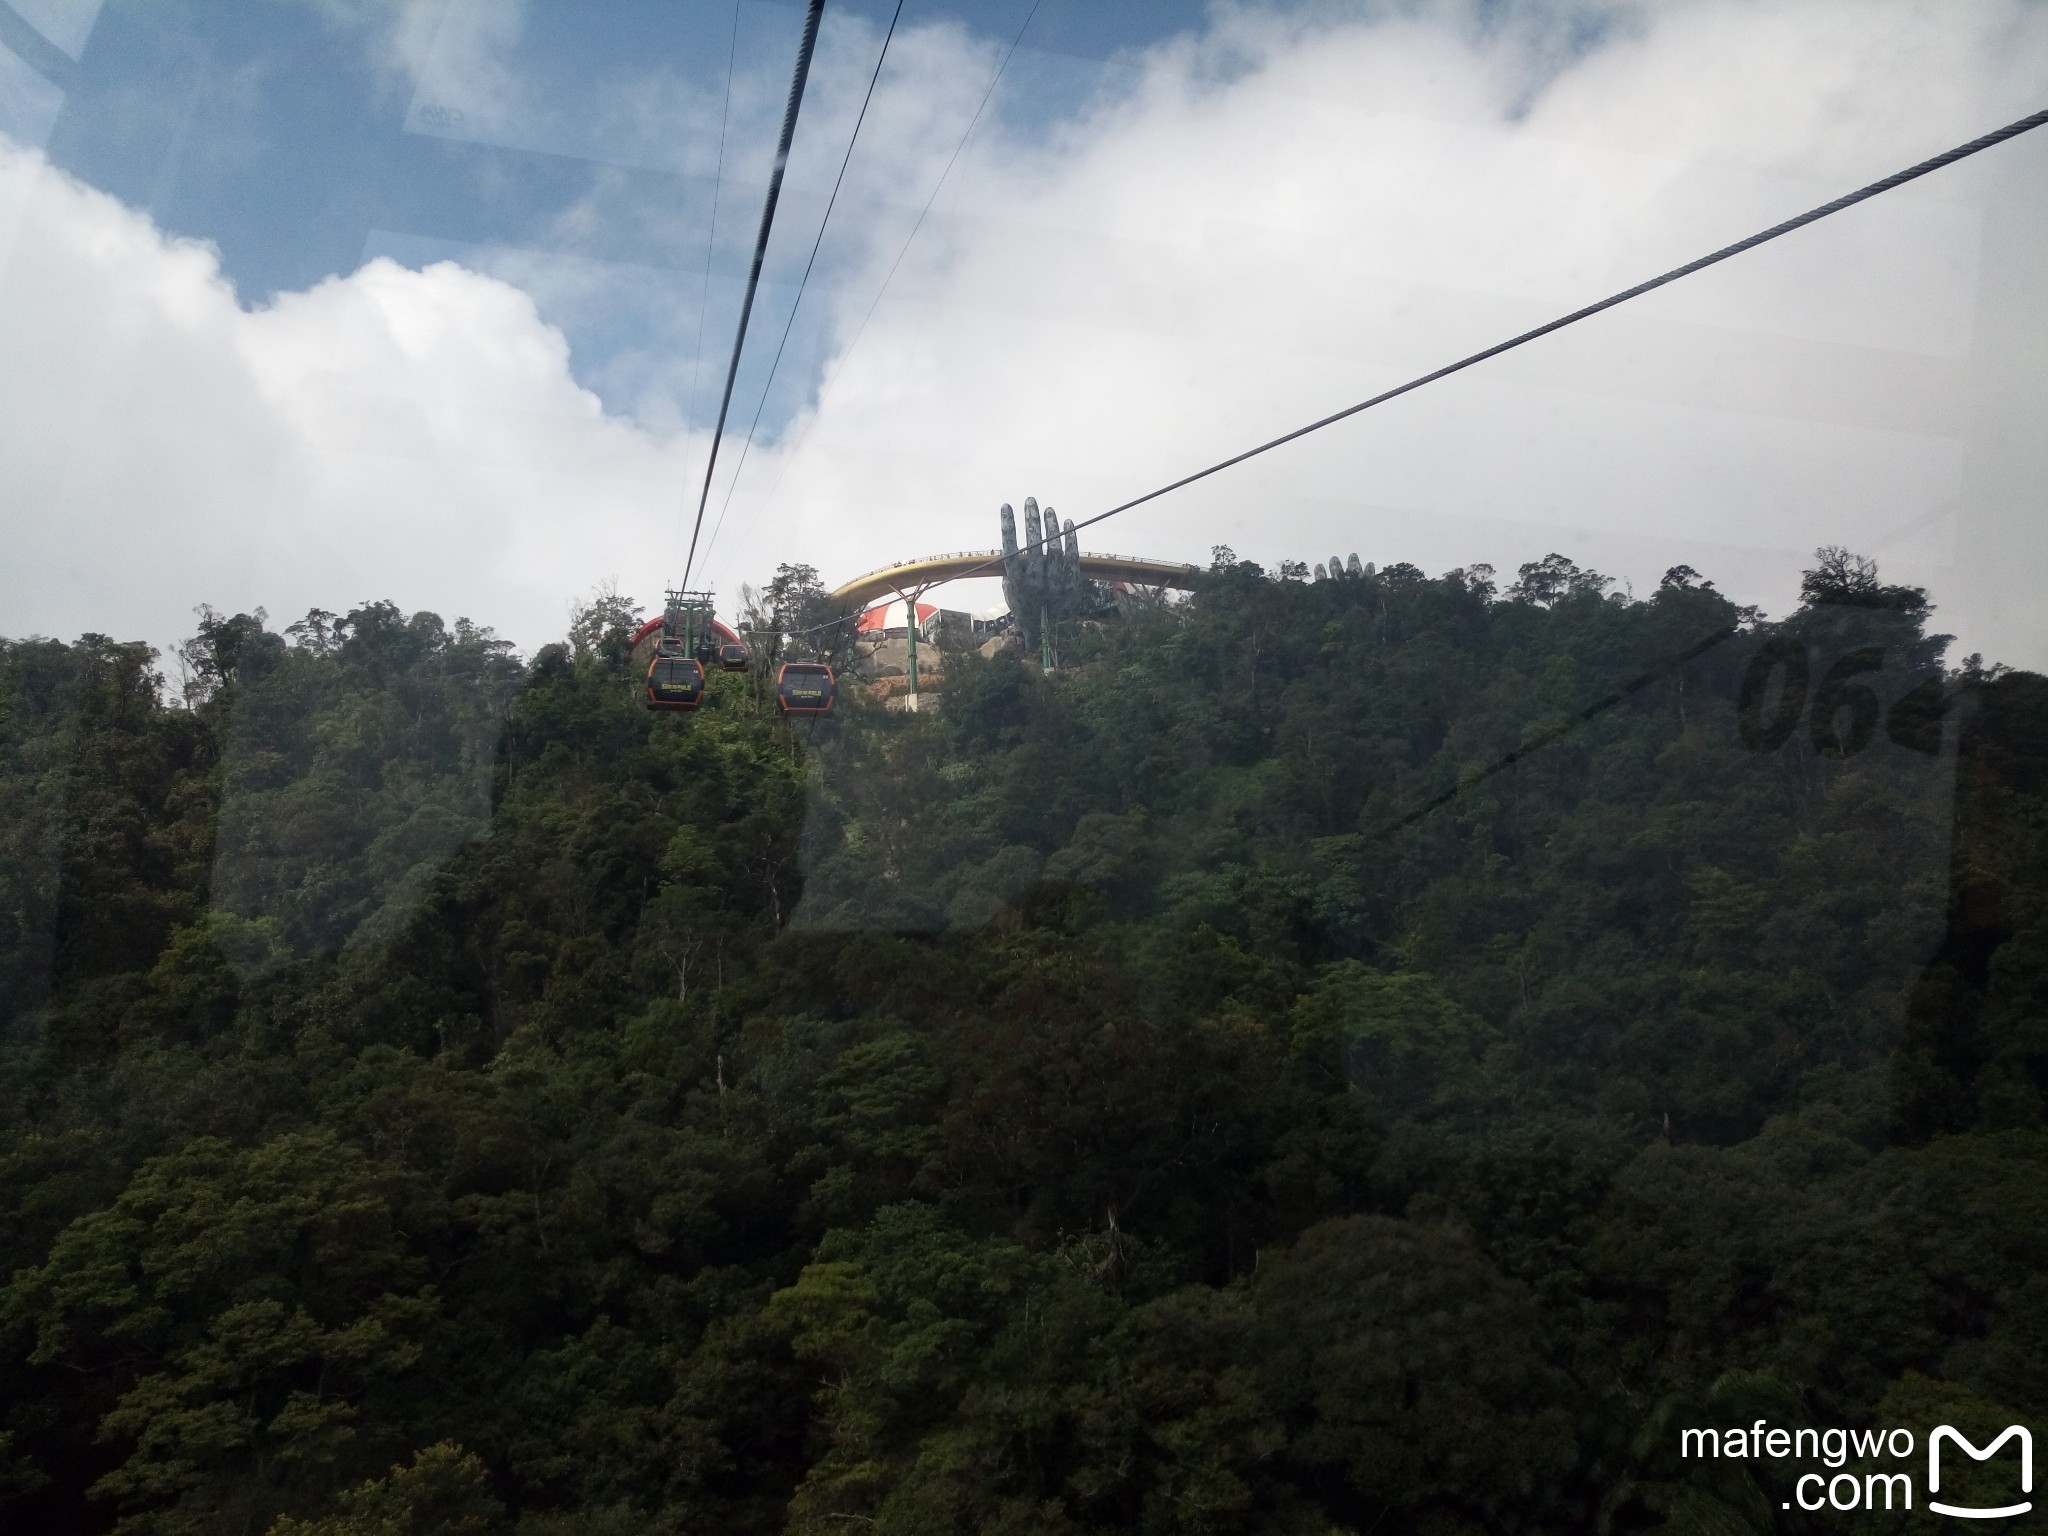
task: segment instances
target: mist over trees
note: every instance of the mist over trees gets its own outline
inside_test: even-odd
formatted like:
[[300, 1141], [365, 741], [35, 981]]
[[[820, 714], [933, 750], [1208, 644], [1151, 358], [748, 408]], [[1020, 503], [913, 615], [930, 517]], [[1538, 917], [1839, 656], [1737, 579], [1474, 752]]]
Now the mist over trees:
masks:
[[[482, 627], [376, 603], [287, 625], [205, 610], [168, 683], [147, 648], [99, 636], [0, 644], [0, 1531], [341, 1533], [1847, 1530], [1873, 1517], [1785, 1512], [1789, 1462], [1680, 1459], [1679, 1426], [1953, 1423], [1975, 1435], [2048, 1410], [2048, 680], [1947, 656], [1929, 598], [1844, 550], [1821, 550], [1796, 613], [1770, 622], [1683, 566], [1640, 601], [1571, 561], [1276, 581], [1222, 548], [1193, 599], [1073, 628], [1055, 677], [1015, 654], [949, 657], [938, 713], [893, 714], [852, 685], [829, 720], [778, 722], [757, 677], [715, 675], [695, 715], [650, 715], [627, 654], [643, 605], [607, 590], [527, 662]], [[830, 654], [837, 617], [810, 567], [784, 566], [745, 616], [756, 654]]]

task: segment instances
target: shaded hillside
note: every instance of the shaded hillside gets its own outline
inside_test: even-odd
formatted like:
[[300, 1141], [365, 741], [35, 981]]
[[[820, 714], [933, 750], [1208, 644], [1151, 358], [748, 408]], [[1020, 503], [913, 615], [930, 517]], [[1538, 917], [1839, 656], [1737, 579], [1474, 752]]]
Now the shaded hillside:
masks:
[[481, 629], [376, 605], [269, 633], [259, 618], [207, 616], [175, 708], [142, 649], [105, 640], [0, 642], [0, 1246], [0, 1529], [202, 1532], [918, 1530], [1767, 1530], [1784, 1464], [1680, 1463], [1674, 1423], [2005, 1423], [2046, 1408], [2047, 1264], [2048, 682], [1944, 660], [1923, 597], [1832, 551], [1792, 617], [1767, 625], [1683, 569], [1641, 602], [1555, 556], [1501, 588], [1488, 570], [1284, 582], [1224, 560], [1189, 605], [1066, 635], [1057, 678], [1012, 657], [954, 662], [940, 715], [891, 714], [853, 693], [829, 722], [778, 723], [757, 677], [717, 677], [697, 715], [649, 716], [625, 667], [628, 605], [600, 602], [527, 664]]

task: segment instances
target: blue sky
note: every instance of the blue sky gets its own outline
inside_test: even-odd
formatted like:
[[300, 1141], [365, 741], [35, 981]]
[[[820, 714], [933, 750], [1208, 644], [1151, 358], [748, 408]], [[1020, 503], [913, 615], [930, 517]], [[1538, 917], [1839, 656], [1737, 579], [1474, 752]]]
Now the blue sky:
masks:
[[[528, 649], [558, 633], [569, 601], [607, 579], [650, 599], [680, 568], [802, 12], [796, 5], [461, 0], [0, 0], [0, 466], [12, 568], [0, 570], [0, 633], [116, 631], [175, 641], [198, 601], [283, 615], [381, 596], [495, 624]], [[2035, 109], [2048, 68], [2048, 12], [2015, 0], [1932, 7], [1915, 0], [1413, 0], [1373, 5], [911, 4], [906, 11], [744, 473], [726, 450], [696, 580], [736, 597], [789, 558], [841, 579], [896, 558], [993, 544], [996, 505], [1033, 495], [1079, 518]], [[2048, 570], [2042, 418], [2048, 411], [2048, 134], [2041, 134], [1106, 526], [1089, 547], [1194, 560], [1221, 542], [1267, 564], [1343, 553], [1437, 570], [1482, 560], [1504, 570], [1560, 549], [1643, 591], [1681, 561], [1780, 612], [1816, 542], [1847, 542], [1935, 589], [1967, 647], [2048, 664], [2036, 590]], [[827, 16], [734, 409], [745, 434], [882, 38], [886, 9], [834, 0]], [[109, 568], [94, 551], [110, 538], [149, 557]]]
[[[392, 68], [392, 14], [385, 6], [201, 0], [46, 1], [9, 10], [4, 34], [66, 93], [45, 142], [51, 162], [149, 215], [167, 232], [212, 242], [245, 304], [310, 285], [383, 254], [411, 267], [449, 258], [537, 274], [556, 262], [569, 274], [548, 289], [542, 312], [569, 335], [577, 375], [618, 411], [660, 414], [664, 402], [700, 423], [716, 412], [715, 378], [727, 357], [760, 206], [775, 121], [758, 110], [763, 80], [778, 110], [804, 13], [794, 4], [608, 0], [597, 26], [587, 0], [451, 0], [408, 22], [426, 62], [414, 79]], [[1105, 5], [1082, 0], [910, 1], [903, 28], [956, 27], [1000, 55], [1026, 30], [991, 107], [991, 126], [1030, 135], [1068, 115], [1120, 74], [1116, 59], [1201, 23], [1200, 7], [1154, 0]], [[757, 313], [759, 332], [780, 335], [845, 136], [827, 137], [814, 92]], [[450, 68], [447, 37], [480, 11], [520, 11], [520, 25], [495, 58], [521, 81], [517, 104], [496, 121], [434, 99]], [[842, 0], [831, 7], [817, 70], [866, 76], [891, 8]], [[765, 425], [772, 436], [817, 378], [817, 330], [806, 324], [796, 333]], [[683, 99], [722, 100], [729, 71], [757, 87], [754, 105], [729, 126], [721, 176], [712, 125], [680, 111]], [[910, 184], [841, 204], [841, 223], [913, 214], [931, 187]], [[678, 110], [630, 123], [604, 110], [606, 98], [656, 86]], [[769, 346], [742, 379], [739, 399], [750, 407], [764, 383]], [[814, 280], [823, 299], [843, 272], [828, 242]], [[892, 80], [883, 78], [874, 127], [886, 127]], [[22, 24], [29, 11], [79, 56]], [[700, 387], [676, 391], [674, 375], [687, 369]]]

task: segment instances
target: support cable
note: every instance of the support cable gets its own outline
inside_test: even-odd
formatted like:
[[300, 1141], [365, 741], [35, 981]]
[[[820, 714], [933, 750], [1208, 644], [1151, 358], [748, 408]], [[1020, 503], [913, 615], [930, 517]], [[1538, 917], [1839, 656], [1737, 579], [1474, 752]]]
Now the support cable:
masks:
[[774, 164], [772, 169], [727, 376], [686, 562], [683, 587], [687, 589], [721, 440], [757, 290], [812, 57], [825, 0], [810, 0]]
[[[2016, 137], [2048, 123], [2048, 108], [2019, 120], [1667, 272], [1178, 479], [1073, 525], [1075, 533], [1384, 403], [1593, 316]], [[951, 579], [967, 579], [1003, 565], [999, 557]], [[1024, 549], [1043, 549], [1044, 536]]]
[[782, 333], [764, 386], [712, 534], [706, 546], [707, 559], [717, 540], [746, 461], [775, 377], [843, 182], [903, 8], [904, 0], [898, 0], [832, 191]]
[[[2044, 109], [1684, 265], [1223, 460], [1072, 525], [1075, 533], [1167, 494], [1604, 311], [2047, 124], [2048, 109]], [[1000, 555], [947, 580], [964, 580], [1002, 568], [1005, 560]], [[1047, 540], [1044, 535], [1019, 547], [1024, 551], [1043, 549]], [[811, 628], [819, 631], [847, 621], [843, 617]]]
[[[719, 143], [713, 182], [713, 197], [700, 290], [699, 310], [692, 354], [691, 387], [685, 402], [683, 423], [686, 428], [697, 404], [701, 375], [702, 351], [709, 290], [709, 279], [714, 257], [723, 173], [723, 163], [728, 131], [737, 39], [740, 0], [734, 0], [733, 17], [729, 40], [728, 72], [726, 77]], [[677, 532], [686, 509], [686, 503], [677, 506]]]
[[695, 344], [693, 350], [692, 384], [687, 406], [692, 413], [696, 405], [702, 357], [703, 334], [708, 304], [708, 283], [714, 256], [723, 172], [723, 163], [728, 131], [733, 77], [736, 60], [737, 25], [739, 17], [739, 0], [735, 0], [729, 47], [728, 71], [725, 88], [718, 153], [715, 165], [712, 208], [708, 231]]
[[[831, 375], [820, 387], [818, 410], [813, 412], [810, 422], [814, 424], [827, 393], [843, 372], [846, 363], [874, 316], [896, 273], [972, 136], [1043, 0], [1034, 0], [1025, 19], [991, 79], [975, 112], [893, 262], [890, 269], [862, 321], [845, 347], [840, 352]], [[771, 499], [801, 444], [786, 457], [769, 494]]]

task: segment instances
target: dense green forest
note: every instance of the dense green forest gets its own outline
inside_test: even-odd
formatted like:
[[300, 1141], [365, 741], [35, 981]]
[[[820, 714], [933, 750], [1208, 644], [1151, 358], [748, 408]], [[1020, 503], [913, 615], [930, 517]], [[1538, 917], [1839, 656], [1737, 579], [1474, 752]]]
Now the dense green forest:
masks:
[[1925, 595], [1824, 550], [1795, 614], [1769, 621], [1682, 567], [1641, 600], [1557, 556], [1523, 568], [1278, 580], [1222, 551], [1192, 599], [1074, 626], [1053, 677], [1013, 655], [949, 657], [938, 712], [892, 713], [851, 685], [828, 720], [778, 721], [758, 675], [719, 676], [695, 715], [647, 713], [626, 657], [633, 606], [607, 596], [528, 662], [481, 628], [375, 604], [290, 625], [205, 613], [174, 690], [146, 647], [107, 639], [0, 641], [0, 1529], [158, 1533], [1339, 1532], [1890, 1530], [1931, 1518], [1788, 1510], [1792, 1462], [1679, 1457], [1679, 1426], [1956, 1424], [1973, 1434], [2048, 1415], [2048, 679], [1947, 656]]

